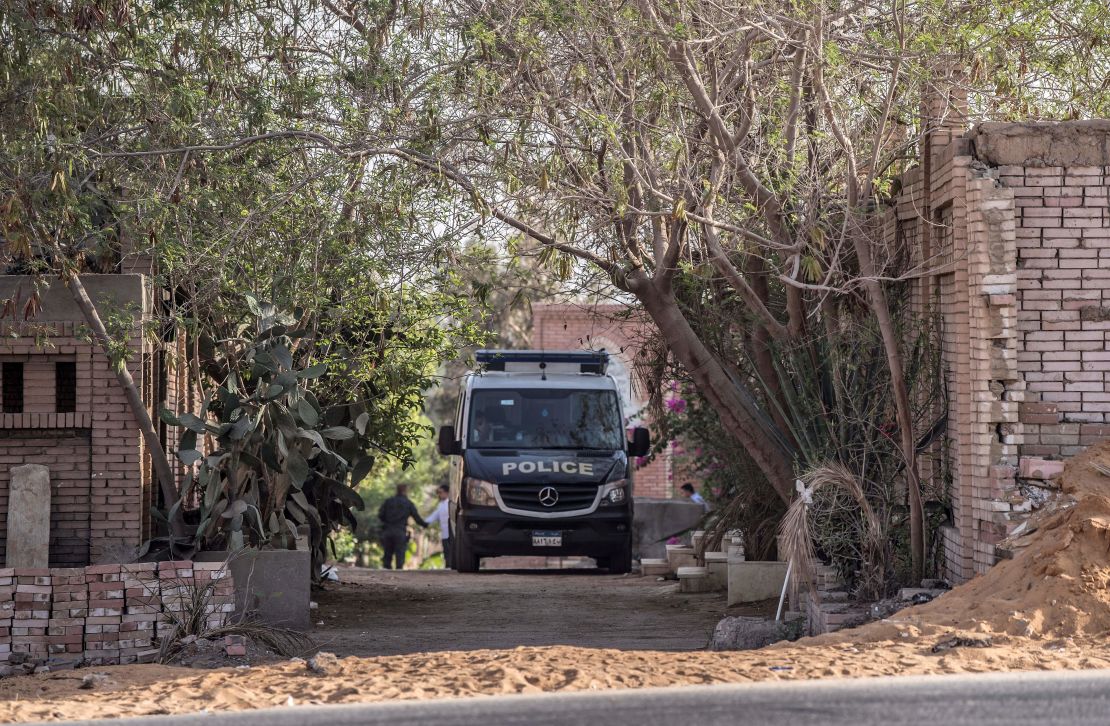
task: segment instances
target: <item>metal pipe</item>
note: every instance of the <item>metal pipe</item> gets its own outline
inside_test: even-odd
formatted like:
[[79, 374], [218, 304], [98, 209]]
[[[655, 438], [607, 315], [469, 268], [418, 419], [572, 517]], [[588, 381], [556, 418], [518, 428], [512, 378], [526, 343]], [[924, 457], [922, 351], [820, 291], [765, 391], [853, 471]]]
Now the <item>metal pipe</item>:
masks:
[[775, 619], [778, 623], [781, 619], [784, 602], [787, 590], [789, 586], [793, 563], [793, 557], [788, 562], [788, 566], [785, 577], [783, 587], [781, 592]]

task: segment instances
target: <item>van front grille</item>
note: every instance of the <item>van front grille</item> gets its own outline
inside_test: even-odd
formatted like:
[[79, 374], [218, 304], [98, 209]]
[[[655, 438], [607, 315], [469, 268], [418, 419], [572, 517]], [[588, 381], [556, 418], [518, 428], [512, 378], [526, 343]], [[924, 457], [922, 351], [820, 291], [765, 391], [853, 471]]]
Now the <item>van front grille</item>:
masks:
[[[499, 485], [500, 496], [506, 506], [513, 509], [541, 512], [559, 512], [589, 509], [597, 498], [598, 484], [576, 484], [558, 483], [554, 484], [532, 483], [508, 483]], [[554, 489], [558, 500], [550, 507], [541, 501], [541, 493], [548, 488]]]

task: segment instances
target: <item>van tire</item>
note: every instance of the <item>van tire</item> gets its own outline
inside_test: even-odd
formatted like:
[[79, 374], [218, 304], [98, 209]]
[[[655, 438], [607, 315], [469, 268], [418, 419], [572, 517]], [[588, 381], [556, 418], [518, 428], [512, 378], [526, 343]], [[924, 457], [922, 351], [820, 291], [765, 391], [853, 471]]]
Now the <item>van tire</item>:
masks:
[[480, 558], [474, 554], [471, 548], [468, 536], [462, 532], [461, 528], [456, 528], [457, 539], [454, 544], [452, 556], [454, 569], [460, 573], [475, 573], [479, 571], [480, 565]]
[[611, 554], [608, 558], [604, 558], [605, 564], [610, 574], [626, 574], [632, 571], [632, 550], [631, 541]]

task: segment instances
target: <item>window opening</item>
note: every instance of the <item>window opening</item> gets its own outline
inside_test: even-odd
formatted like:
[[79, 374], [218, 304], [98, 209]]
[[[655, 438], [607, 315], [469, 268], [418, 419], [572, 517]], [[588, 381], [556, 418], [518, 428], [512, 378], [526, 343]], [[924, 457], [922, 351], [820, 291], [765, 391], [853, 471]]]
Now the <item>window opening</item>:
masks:
[[68, 413], [76, 411], [76, 391], [77, 375], [75, 362], [55, 362], [55, 400], [57, 413]]
[[0, 380], [2, 380], [2, 408], [4, 413], [22, 413], [24, 406], [24, 377], [23, 362], [4, 362], [0, 371]]

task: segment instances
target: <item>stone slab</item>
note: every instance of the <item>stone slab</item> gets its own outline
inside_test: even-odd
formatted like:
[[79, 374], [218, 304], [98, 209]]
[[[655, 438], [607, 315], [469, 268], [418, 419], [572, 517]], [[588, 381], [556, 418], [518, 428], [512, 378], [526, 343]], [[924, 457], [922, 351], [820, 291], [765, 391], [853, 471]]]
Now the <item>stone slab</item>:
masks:
[[677, 572], [679, 568], [686, 567], [694, 567], [698, 564], [692, 547], [677, 545], [666, 545], [666, 558], [671, 570]]
[[709, 645], [710, 650], [718, 651], [725, 650], [745, 650], [762, 648], [783, 640], [796, 640], [801, 634], [803, 622], [796, 617], [785, 622], [777, 622], [768, 619], [752, 617], [726, 617], [719, 622], [715, 629]]
[[977, 159], [995, 166], [1065, 167], [1110, 165], [1110, 118], [1061, 122], [988, 122], [977, 125], [969, 134]]
[[6, 566], [18, 568], [46, 568], [49, 564], [51, 493], [49, 467], [37, 464], [27, 464], [10, 469], [7, 518]]
[[786, 577], [787, 563], [768, 561], [742, 561], [730, 559], [728, 563], [728, 604], [756, 602], [779, 597]]
[[[150, 311], [151, 302], [145, 291], [145, 277], [139, 274], [98, 274], [86, 273], [81, 275], [81, 280], [89, 295], [98, 304], [123, 309], [132, 304], [144, 311]], [[84, 316], [77, 306], [71, 293], [61, 281], [47, 277], [40, 281], [40, 309], [35, 318], [35, 323], [72, 321], [84, 322]], [[0, 275], [0, 298], [12, 297], [20, 288], [26, 288], [28, 277], [23, 275]]]
[[673, 536], [684, 537], [698, 526], [705, 513], [701, 505], [685, 500], [636, 497], [634, 501], [633, 537], [634, 558], [665, 558], [665, 546], [668, 539]]
[[[266, 624], [299, 630], [308, 630], [311, 626], [310, 612], [311, 592], [311, 553], [307, 551], [289, 550], [253, 550], [247, 549], [230, 558], [229, 567], [235, 584], [236, 612], [240, 615], [246, 613], [248, 618], [254, 617]], [[228, 557], [228, 552], [200, 552], [193, 558], [198, 562], [224, 562]]]

